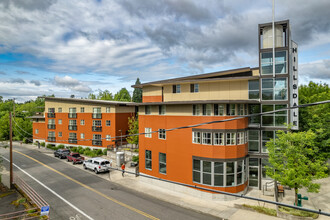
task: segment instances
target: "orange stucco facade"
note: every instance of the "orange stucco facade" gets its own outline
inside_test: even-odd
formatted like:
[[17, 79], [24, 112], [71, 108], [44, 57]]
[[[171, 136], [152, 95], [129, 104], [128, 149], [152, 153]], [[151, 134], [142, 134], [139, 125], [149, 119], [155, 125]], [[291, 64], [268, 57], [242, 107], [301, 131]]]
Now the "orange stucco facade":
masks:
[[[140, 152], [140, 172], [160, 178], [183, 183], [192, 185], [196, 185], [218, 190], [235, 193], [243, 191], [248, 183], [244, 182], [242, 185], [231, 187], [217, 187], [207, 186], [193, 182], [193, 174], [192, 170], [193, 162], [192, 163], [193, 157], [197, 157], [213, 159], [228, 159], [245, 158], [248, 153], [248, 147], [247, 143], [239, 145], [224, 146], [206, 145], [192, 143], [192, 135], [193, 128], [184, 129], [166, 132], [166, 139], [158, 139], [158, 133], [153, 133], [151, 138], [140, 136], [139, 144]], [[208, 116], [204, 117], [198, 116], [176, 116], [154, 115], [139, 115], [139, 133], [145, 132], [144, 128], [152, 128], [152, 132], [160, 129], [166, 129], [178, 127], [231, 118], [228, 116]], [[198, 129], [212, 130], [233, 131], [245, 129], [248, 127], [248, 122], [247, 118], [221, 123], [199, 126]], [[167, 173], [163, 174], [159, 172], [159, 153], [165, 153], [167, 156]], [[145, 151], [149, 149], [152, 153], [152, 169], [146, 169], [145, 162]]]
[[144, 96], [143, 95], [142, 100], [144, 103], [155, 102], [162, 102], [162, 98], [163, 100], [162, 96]]

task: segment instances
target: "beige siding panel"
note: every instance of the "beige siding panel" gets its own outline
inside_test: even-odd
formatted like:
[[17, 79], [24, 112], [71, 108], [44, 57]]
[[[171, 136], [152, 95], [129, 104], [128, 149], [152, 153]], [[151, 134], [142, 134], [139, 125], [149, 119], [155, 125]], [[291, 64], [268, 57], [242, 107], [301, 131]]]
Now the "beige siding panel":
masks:
[[150, 86], [145, 86], [147, 87], [143, 87], [143, 96], [161, 96], [162, 94], [162, 87]]
[[257, 70], [252, 70], [252, 75], [255, 76], [260, 76], [259, 69], [255, 69]]
[[[135, 111], [135, 107], [133, 106], [115, 106], [115, 113], [134, 113]], [[110, 112], [112, 110], [111, 108]]]
[[243, 100], [247, 100], [248, 98], [248, 80], [244, 80], [246, 81], [240, 81], [241, 86], [240, 91], [240, 99]]
[[167, 106], [166, 107], [166, 115], [173, 115], [188, 116], [192, 116], [192, 105], [169, 105]]
[[229, 83], [229, 96], [231, 100], [239, 100], [240, 98], [240, 81], [232, 81], [230, 82]]
[[[45, 112], [48, 112], [48, 108], [55, 108], [55, 113], [58, 113], [58, 108], [61, 107], [63, 113], [67, 113], [69, 112], [69, 108], [76, 108], [76, 112], [79, 113], [80, 113], [80, 108], [83, 107], [84, 107], [84, 112], [87, 113], [92, 113], [93, 111], [93, 107], [101, 107], [101, 111], [102, 113], [106, 113], [106, 107], [110, 107], [110, 113], [115, 113], [115, 105], [108, 104], [104, 104], [80, 103], [71, 103], [63, 101], [64, 102], [59, 101], [55, 101], [51, 100], [53, 101], [46, 101], [45, 104]], [[124, 107], [130, 109], [133, 107]]]

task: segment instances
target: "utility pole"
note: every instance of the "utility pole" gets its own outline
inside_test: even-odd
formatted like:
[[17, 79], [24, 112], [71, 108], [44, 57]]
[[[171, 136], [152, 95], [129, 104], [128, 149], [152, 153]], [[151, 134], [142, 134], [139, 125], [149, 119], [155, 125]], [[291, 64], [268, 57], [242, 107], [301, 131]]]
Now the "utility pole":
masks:
[[15, 119], [15, 98], [13, 98], [13, 116]]
[[10, 135], [9, 133], [10, 139], [10, 188], [13, 189], [13, 164], [12, 149], [12, 112], [10, 112], [9, 115], [10, 131]]

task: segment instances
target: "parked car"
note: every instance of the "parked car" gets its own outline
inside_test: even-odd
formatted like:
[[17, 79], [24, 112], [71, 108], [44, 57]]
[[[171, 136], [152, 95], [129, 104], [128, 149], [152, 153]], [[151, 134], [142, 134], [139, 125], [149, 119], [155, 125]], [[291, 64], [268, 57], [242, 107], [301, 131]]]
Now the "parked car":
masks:
[[73, 164], [79, 163], [83, 163], [84, 161], [84, 157], [82, 157], [79, 153], [71, 152], [71, 153], [67, 155], [67, 161], [70, 162], [72, 161]]
[[66, 158], [69, 153], [70, 155], [70, 150], [66, 149], [59, 149], [55, 151], [54, 150], [54, 155], [55, 157], [59, 157], [60, 159], [64, 159]]
[[83, 162], [83, 166], [85, 169], [89, 169], [94, 171], [97, 175], [100, 172], [105, 172], [109, 171], [110, 167], [110, 162], [108, 160], [98, 157], [94, 158], [91, 158]]

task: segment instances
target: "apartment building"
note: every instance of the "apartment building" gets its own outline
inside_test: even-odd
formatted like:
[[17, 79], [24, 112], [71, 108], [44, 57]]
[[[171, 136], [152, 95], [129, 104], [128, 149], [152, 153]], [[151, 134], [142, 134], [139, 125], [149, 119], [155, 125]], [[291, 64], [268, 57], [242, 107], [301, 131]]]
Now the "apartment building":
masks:
[[[298, 115], [297, 110], [286, 110], [279, 112], [260, 116], [246, 117], [251, 114], [271, 111], [297, 105], [297, 46], [291, 39], [289, 21], [275, 22], [275, 59], [273, 57], [272, 23], [258, 25], [259, 41], [259, 67], [255, 68], [249, 67], [151, 82], [133, 86], [143, 89], [143, 103], [139, 103], [139, 131], [147, 133], [139, 138], [140, 157], [140, 172], [149, 175], [168, 180], [235, 193], [244, 192], [248, 186], [260, 188], [270, 179], [266, 176], [265, 170], [268, 154], [265, 144], [271, 139], [275, 138], [276, 130], [287, 129], [286, 124], [294, 124], [293, 129], [298, 129]], [[234, 118], [241, 115], [241, 119], [203, 125], [197, 127], [168, 131], [166, 129]], [[273, 59], [276, 63], [273, 70]]]
[[135, 115], [135, 106], [129, 106], [130, 102], [125, 102], [83, 99], [45, 97], [45, 116], [33, 116], [33, 131], [34, 141], [43, 141], [47, 144], [63, 144], [67, 146], [80, 146], [94, 148], [104, 148], [117, 145], [116, 144], [120, 139], [114, 139], [110, 137], [120, 136], [127, 134], [128, 128], [128, 118]]

